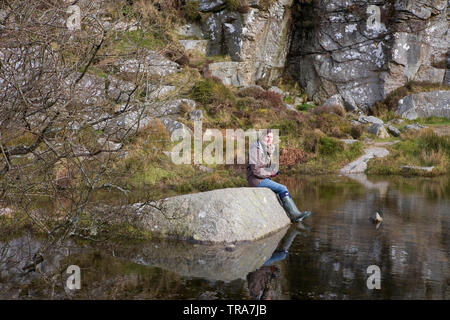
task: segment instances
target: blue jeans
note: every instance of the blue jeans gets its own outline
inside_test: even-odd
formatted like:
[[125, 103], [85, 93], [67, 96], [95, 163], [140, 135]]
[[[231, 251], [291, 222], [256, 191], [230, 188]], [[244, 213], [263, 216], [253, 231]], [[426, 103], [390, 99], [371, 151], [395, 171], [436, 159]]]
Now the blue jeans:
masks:
[[271, 180], [272, 179], [267, 178], [263, 180], [256, 186], [259, 187], [266, 187], [270, 189], [276, 193], [282, 198], [287, 195], [288, 195], [288, 189], [283, 185]]

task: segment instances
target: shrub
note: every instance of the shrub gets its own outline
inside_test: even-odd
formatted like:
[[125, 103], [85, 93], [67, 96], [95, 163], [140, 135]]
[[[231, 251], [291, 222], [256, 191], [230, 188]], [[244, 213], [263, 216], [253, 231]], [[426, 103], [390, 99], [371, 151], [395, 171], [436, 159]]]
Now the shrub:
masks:
[[351, 129], [351, 136], [355, 139], [359, 139], [361, 136], [363, 132], [363, 130], [362, 126], [352, 126]]
[[308, 130], [304, 132], [303, 137], [303, 146], [306, 151], [314, 153], [317, 151], [318, 147], [317, 147], [321, 138], [324, 134], [319, 131], [321, 130], [317, 130], [311, 131], [313, 130]]
[[407, 87], [400, 87], [389, 94], [385, 100], [385, 103], [389, 111], [390, 110], [396, 110], [400, 99], [408, 95], [408, 91]]
[[327, 156], [331, 157], [335, 156], [338, 152], [342, 151], [344, 148], [343, 144], [338, 140], [334, 138], [324, 136], [320, 138], [319, 143], [319, 153], [323, 156]]
[[188, 1], [190, 2], [186, 2], [185, 6], [183, 7], [185, 16], [188, 21], [192, 21], [193, 22], [198, 21], [202, 18], [201, 17], [199, 9], [199, 5], [198, 1]]
[[250, 10], [250, 8], [247, 2], [247, 0], [226, 0], [224, 1], [228, 9], [233, 11], [237, 11], [241, 13], [248, 13]]
[[273, 107], [278, 107], [282, 105], [282, 102], [281, 95], [275, 92], [269, 91], [262, 91], [262, 92], [259, 97], [260, 99], [265, 100]]
[[333, 113], [340, 116], [345, 116], [345, 111], [341, 106], [337, 105], [324, 105], [316, 107], [313, 110], [314, 114], [319, 115], [325, 113]]
[[387, 105], [379, 101], [377, 103], [370, 108], [369, 109], [369, 115], [373, 115], [374, 116], [379, 117], [387, 113], [388, 109]]
[[428, 152], [437, 152], [435, 153], [441, 152], [445, 153], [450, 156], [450, 136], [440, 136], [435, 133], [433, 129], [429, 128], [430, 129], [423, 130], [419, 136], [418, 142], [419, 148]]
[[308, 111], [310, 109], [314, 108], [314, 105], [309, 104], [305, 103], [304, 103], [300, 105], [297, 105], [296, 108], [300, 111]]
[[211, 103], [213, 98], [213, 94], [215, 85], [214, 81], [210, 79], [205, 79], [205, 80], [197, 82], [193, 87], [191, 90], [190, 96], [195, 100], [205, 105]]
[[241, 97], [251, 97], [257, 99], [261, 105], [262, 108], [278, 108], [282, 106], [283, 102], [280, 94], [274, 92], [262, 90], [257, 87], [248, 87], [250, 88], [245, 88], [239, 91], [238, 96]]
[[239, 91], [237, 95], [240, 97], [252, 97], [256, 99], [259, 99], [260, 95], [265, 91], [255, 86], [251, 86], [253, 87], [249, 87], [239, 90]]
[[258, 107], [258, 102], [255, 98], [251, 97], [245, 97], [243, 98], [239, 98], [236, 104], [238, 110], [244, 111], [248, 109], [257, 109]]
[[[232, 105], [236, 103], [236, 98], [231, 89], [225, 85], [215, 79], [207, 78], [196, 83], [191, 90], [190, 93], [191, 98], [199, 102], [204, 105], [212, 104], [213, 103], [216, 105]], [[210, 110], [216, 109], [213, 106]]]
[[280, 154], [279, 161], [281, 165], [286, 165], [290, 166], [294, 165], [298, 163], [305, 163], [307, 160], [307, 156], [305, 152], [303, 150], [295, 148], [282, 148]]

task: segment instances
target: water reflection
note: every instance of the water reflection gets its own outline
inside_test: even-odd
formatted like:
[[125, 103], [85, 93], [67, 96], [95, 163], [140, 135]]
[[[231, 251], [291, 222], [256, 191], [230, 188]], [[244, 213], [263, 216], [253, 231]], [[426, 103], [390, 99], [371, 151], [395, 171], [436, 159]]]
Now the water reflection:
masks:
[[[195, 244], [161, 241], [130, 244], [100, 244], [94, 247], [86, 247], [79, 244], [67, 243], [44, 252], [44, 261], [32, 272], [23, 277], [22, 270], [43, 242], [27, 235], [0, 244], [0, 298], [36, 299], [40, 298], [129, 299], [449, 299], [450, 209], [450, 177], [433, 178], [369, 177], [359, 176], [344, 176], [297, 177], [279, 180], [288, 187], [300, 210], [310, 210], [314, 214], [304, 221], [304, 228], [285, 229], [257, 242], [229, 245], [207, 246]], [[82, 290], [75, 292], [65, 291], [66, 268], [72, 264], [80, 265], [82, 273]], [[381, 290], [367, 289], [367, 268], [371, 265], [378, 265], [381, 270]], [[378, 229], [368, 218], [377, 210], [383, 211], [383, 222]]]
[[[302, 243], [294, 243], [293, 255], [288, 264], [287, 276], [289, 287], [285, 290], [291, 298], [332, 298], [342, 299], [353, 298], [362, 299], [373, 298], [396, 299], [445, 299], [449, 297], [449, 242], [450, 202], [449, 177], [431, 179], [417, 178], [389, 178], [345, 177], [333, 177], [301, 178], [285, 182], [294, 195], [296, 201], [314, 212], [309, 221], [311, 228], [311, 235]], [[366, 272], [369, 265], [378, 265], [382, 272], [381, 290], [369, 290], [365, 282], [368, 276]], [[368, 219], [369, 215], [380, 209], [384, 214], [383, 223], [378, 230]], [[299, 274], [293, 270], [304, 270]]]
[[247, 280], [250, 297], [255, 300], [264, 300], [281, 299], [281, 282], [279, 278], [280, 273], [280, 269], [277, 265], [278, 263], [286, 258], [289, 252], [289, 250], [297, 235], [304, 233], [309, 229], [301, 223], [299, 223], [291, 226], [288, 231], [281, 240], [269, 259], [265, 262], [263, 266], [247, 275]]

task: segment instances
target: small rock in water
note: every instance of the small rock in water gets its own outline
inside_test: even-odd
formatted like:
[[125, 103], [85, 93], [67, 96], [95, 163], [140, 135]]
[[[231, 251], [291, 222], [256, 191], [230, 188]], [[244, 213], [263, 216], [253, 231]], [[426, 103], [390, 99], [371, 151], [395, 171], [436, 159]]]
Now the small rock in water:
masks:
[[369, 219], [374, 223], [376, 223], [376, 224], [383, 221], [382, 215], [383, 214], [377, 211], [371, 215]]

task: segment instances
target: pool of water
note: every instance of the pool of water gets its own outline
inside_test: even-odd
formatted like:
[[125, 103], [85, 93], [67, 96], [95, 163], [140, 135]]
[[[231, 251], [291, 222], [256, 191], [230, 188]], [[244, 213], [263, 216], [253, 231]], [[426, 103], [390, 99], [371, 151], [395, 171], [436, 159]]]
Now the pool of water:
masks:
[[[299, 226], [293, 225], [256, 242], [232, 245], [209, 246], [179, 242], [159, 241], [131, 244], [100, 243], [96, 246], [84, 247], [71, 242], [49, 248], [42, 263], [34, 271], [23, 275], [22, 268], [42, 244], [42, 240], [23, 235], [7, 243], [0, 243], [0, 298], [45, 299], [75, 298], [94, 299], [450, 299], [450, 267], [450, 177], [428, 178], [341, 176], [310, 177], [299, 176], [277, 180], [287, 186], [300, 210], [309, 210], [314, 213]], [[66, 284], [68, 275], [66, 271], [69, 265], [79, 265], [81, 276], [81, 290], [68, 290]], [[379, 289], [373, 287], [377, 273], [368, 272], [369, 265], [379, 267]], [[375, 224], [368, 219], [376, 210], [382, 214], [383, 222]]]

